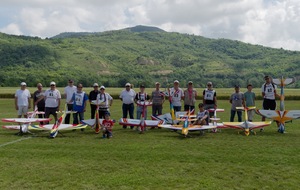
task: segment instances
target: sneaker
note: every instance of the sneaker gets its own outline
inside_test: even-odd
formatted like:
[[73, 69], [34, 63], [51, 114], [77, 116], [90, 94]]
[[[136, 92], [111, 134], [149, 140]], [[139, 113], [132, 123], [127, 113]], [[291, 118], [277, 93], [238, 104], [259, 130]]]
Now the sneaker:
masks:
[[134, 126], [129, 127], [132, 129], [134, 129]]
[[262, 128], [261, 127], [260, 132], [263, 132], [264, 130], [264, 128]]
[[83, 128], [79, 129], [82, 131], [80, 132], [84, 132], [85, 129]]
[[104, 133], [102, 137], [103, 139], [107, 137], [106, 136]]
[[126, 129], [127, 127], [128, 126], [123, 126], [123, 129]]

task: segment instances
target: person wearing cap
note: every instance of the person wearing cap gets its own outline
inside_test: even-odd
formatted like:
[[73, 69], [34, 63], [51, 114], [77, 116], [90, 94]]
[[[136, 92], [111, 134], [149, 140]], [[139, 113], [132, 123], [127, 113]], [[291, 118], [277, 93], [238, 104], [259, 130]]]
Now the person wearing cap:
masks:
[[171, 102], [173, 106], [175, 112], [181, 111], [181, 100], [185, 99], [184, 98], [184, 94], [183, 90], [179, 87], [179, 82], [180, 81], [176, 80], [174, 82], [174, 87], [170, 89]]
[[110, 119], [110, 114], [111, 113], [107, 112], [105, 113], [105, 117], [102, 122], [101, 125], [102, 130], [103, 134], [102, 138], [111, 138], [112, 136], [112, 129], [114, 124], [113, 120]]
[[194, 109], [195, 109], [196, 98], [197, 96], [197, 92], [193, 87], [193, 82], [191, 81], [188, 82], [188, 86], [187, 88], [184, 92], [184, 111], [190, 111]]
[[[69, 101], [71, 100], [73, 95], [76, 91], [76, 86], [74, 86], [74, 81], [70, 79], [68, 80], [68, 84], [64, 89], [64, 96], [66, 99], [67, 104], [67, 108], [69, 111], [73, 109], [73, 101]], [[65, 124], [69, 124], [70, 122], [70, 114], [67, 114], [65, 118]]]
[[[132, 88], [131, 90], [131, 85], [130, 83], [126, 83], [125, 86], [125, 88], [121, 93], [119, 97], [123, 103], [122, 106], [123, 118], [127, 118], [128, 112], [129, 114], [130, 119], [132, 119], [135, 117], [133, 116], [134, 110], [134, 99], [136, 95], [136, 93]], [[128, 127], [125, 125], [122, 127], [125, 129]], [[131, 126], [131, 129], [133, 129], [133, 126]]]
[[[207, 83], [207, 87], [204, 91], [203, 89], [203, 98], [202, 98], [204, 106], [204, 109], [208, 110], [209, 109], [216, 109], [217, 107], [217, 96], [216, 92], [213, 88], [213, 86], [212, 82], [209, 82]], [[213, 117], [214, 112], [210, 112], [210, 117]]]
[[[69, 102], [68, 102], [70, 105], [71, 101], [73, 105], [72, 110], [77, 112], [73, 113], [73, 124], [77, 125], [77, 124], [81, 123], [82, 120], [84, 120], [84, 113], [86, 110], [86, 101], [88, 100], [88, 96], [87, 95], [83, 90], [83, 85], [80, 83], [78, 83], [76, 88], [76, 92], [74, 92]], [[82, 131], [84, 131], [83, 127], [81, 130]], [[79, 119], [78, 121], [78, 117], [79, 115]]]
[[160, 84], [161, 83], [157, 82], [155, 84], [155, 90], [153, 91], [152, 92], [150, 101], [152, 102], [152, 115], [156, 116], [157, 115], [162, 115], [163, 104], [165, 100], [165, 96], [164, 92], [160, 90]]
[[[145, 92], [145, 86], [146, 85], [142, 84], [140, 86], [140, 92], [136, 93], [136, 95], [134, 101], [136, 104], [139, 101], [144, 102], [150, 100], [150, 99], [149, 95]], [[143, 112], [144, 111], [144, 119], [148, 118], [147, 117], [147, 108], [143, 106], [137, 105], [137, 110], [136, 115], [137, 113], [137, 119], [141, 119], [141, 117], [143, 113]], [[146, 108], [144, 110], [142, 109]]]
[[[273, 82], [272, 84], [272, 80], [270, 76], [265, 76], [264, 78], [265, 82], [263, 85], [262, 84], [261, 91], [263, 99], [263, 109], [266, 110], [275, 110], [276, 108], [276, 96], [280, 96], [277, 93], [277, 87]], [[265, 121], [265, 117], [263, 115], [262, 117], [262, 121]], [[259, 130], [263, 131], [264, 129], [262, 128]], [[277, 125], [279, 125], [278, 122]]]
[[15, 108], [18, 112], [18, 118], [21, 118], [23, 114], [26, 119], [27, 117], [27, 113], [30, 108], [31, 108], [31, 104], [30, 101], [31, 95], [28, 89], [26, 89], [27, 86], [25, 82], [23, 82], [20, 84], [21, 88], [16, 91], [15, 96]]
[[[33, 97], [33, 108], [34, 110], [36, 106], [37, 107], [37, 111], [39, 111], [44, 112], [45, 110], [45, 99], [44, 101], [45, 90], [43, 90], [43, 85], [40, 83], [38, 83], [37, 86], [37, 90], [34, 92]], [[39, 119], [40, 118], [42, 118], [46, 115], [42, 114], [38, 114]], [[43, 122], [39, 123], [42, 124], [43, 124]]]
[[91, 111], [91, 119], [94, 119], [95, 118], [95, 114], [96, 112], [97, 106], [93, 104], [91, 104], [92, 101], [97, 99], [97, 95], [100, 93], [99, 88], [99, 87], [98, 83], [94, 83], [93, 85], [93, 89], [94, 90], [90, 91], [89, 95], [89, 99]]
[[101, 101], [103, 101], [99, 107], [99, 118], [105, 118], [105, 114], [108, 113], [109, 113], [109, 107], [111, 107], [113, 102], [113, 98], [109, 95], [111, 94], [105, 92], [105, 88], [106, 87], [102, 86], [100, 88], [100, 93], [98, 93], [96, 100], [100, 102]]
[[231, 111], [230, 122], [233, 122], [234, 120], [235, 114], [237, 113], [238, 118], [238, 122], [242, 122], [242, 112], [241, 110], [237, 110], [236, 107], [243, 107], [245, 106], [245, 102], [244, 95], [241, 91], [240, 93], [240, 87], [239, 85], [235, 85], [235, 91], [230, 97], [229, 101], [231, 104]]
[[50, 89], [47, 89], [45, 92], [45, 97], [44, 95], [45, 101], [45, 117], [48, 118], [49, 118], [50, 115], [53, 115], [55, 119], [55, 123], [58, 120], [56, 112], [60, 110], [59, 109], [61, 101], [61, 94], [59, 90], [57, 89], [56, 88], [56, 83], [52, 81], [50, 84]]

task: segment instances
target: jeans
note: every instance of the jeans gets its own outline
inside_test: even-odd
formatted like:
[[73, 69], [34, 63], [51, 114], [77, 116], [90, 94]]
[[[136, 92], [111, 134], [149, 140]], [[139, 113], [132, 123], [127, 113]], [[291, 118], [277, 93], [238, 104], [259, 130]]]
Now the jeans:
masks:
[[[128, 112], [131, 120], [132, 119], [135, 117], [133, 116], [134, 110], [134, 105], [133, 103], [129, 104], [124, 104], [124, 103], [122, 104], [123, 118], [127, 118]], [[124, 128], [128, 127], [124, 125], [123, 128]]]
[[[70, 122], [70, 114], [66, 114], [65, 120], [65, 124], [69, 124]], [[67, 104], [67, 107], [68, 111], [74, 110], [73, 109], [73, 104]]]
[[[80, 120], [80, 123], [83, 119], [84, 121], [84, 112], [75, 112], [77, 113], [73, 113], [73, 124], [79, 124], [79, 122]], [[78, 120], [78, 115], [79, 117], [79, 121]]]
[[[141, 117], [143, 114], [143, 106], [137, 106], [137, 119], [141, 119]], [[146, 120], [147, 116], [147, 107], [144, 107], [145, 111], [144, 109], [144, 115], [145, 113], [144, 117]]]
[[242, 122], [242, 111], [232, 110], [231, 111], [230, 122], [233, 122], [234, 121], [235, 113], [237, 113], [238, 118], [238, 122]]

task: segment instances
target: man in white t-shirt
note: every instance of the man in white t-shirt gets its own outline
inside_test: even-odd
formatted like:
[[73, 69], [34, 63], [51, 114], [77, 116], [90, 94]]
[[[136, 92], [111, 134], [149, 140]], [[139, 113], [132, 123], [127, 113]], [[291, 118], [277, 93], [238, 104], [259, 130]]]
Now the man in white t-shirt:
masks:
[[[77, 90], [76, 86], [74, 86], [74, 81], [70, 79], [68, 82], [68, 87], [67, 85], [64, 89], [64, 97], [66, 98], [67, 106], [68, 110], [72, 110], [73, 108], [73, 103], [72, 99], [73, 95]], [[65, 124], [69, 124], [70, 122], [70, 114], [67, 114], [65, 118]]]
[[185, 99], [184, 98], [184, 93], [182, 89], [180, 88], [179, 87], [179, 82], [180, 81], [176, 80], [174, 82], [174, 87], [170, 89], [170, 95], [172, 99], [172, 101], [173, 107], [175, 112], [181, 111], [181, 100]]
[[15, 108], [18, 112], [18, 118], [21, 118], [23, 114], [26, 119], [27, 117], [27, 113], [30, 108], [31, 108], [30, 99], [31, 95], [28, 89], [26, 89], [26, 85], [27, 86], [25, 82], [23, 82], [19, 85], [21, 85], [21, 89], [17, 90], [15, 94]]
[[51, 113], [54, 117], [56, 122], [58, 120], [56, 111], [59, 111], [60, 103], [61, 99], [61, 95], [59, 91], [59, 90], [56, 89], [56, 84], [55, 82], [51, 82], [50, 85], [50, 89], [46, 90], [45, 93], [45, 118], [49, 118], [49, 116]]
[[[123, 102], [122, 107], [123, 114], [123, 118], [127, 118], [127, 114], [129, 113], [130, 119], [133, 119], [134, 117], [133, 115], [134, 111], [134, 99], [136, 95], [135, 91], [132, 88], [131, 90], [131, 85], [130, 83], [126, 83], [125, 88], [121, 93], [120, 96], [121, 101]], [[128, 127], [124, 125], [123, 128], [125, 129]], [[131, 128], [133, 129], [133, 125]]]

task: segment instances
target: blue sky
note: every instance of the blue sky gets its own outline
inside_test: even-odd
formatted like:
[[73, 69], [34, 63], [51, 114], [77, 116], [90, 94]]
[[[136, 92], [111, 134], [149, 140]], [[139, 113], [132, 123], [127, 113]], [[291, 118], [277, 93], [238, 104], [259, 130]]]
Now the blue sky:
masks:
[[38, 36], [44, 38], [54, 36], [62, 32], [97, 32], [120, 29], [137, 25], [142, 25], [155, 26], [170, 32], [176, 32], [193, 34], [211, 38], [223, 38], [243, 41], [247, 43], [256, 44], [277, 48], [282, 48], [292, 50], [300, 50], [300, 29], [298, 26], [300, 23], [300, 0], [125, 0], [33, 0], [1, 0], [0, 5], [0, 32], [17, 35]]

